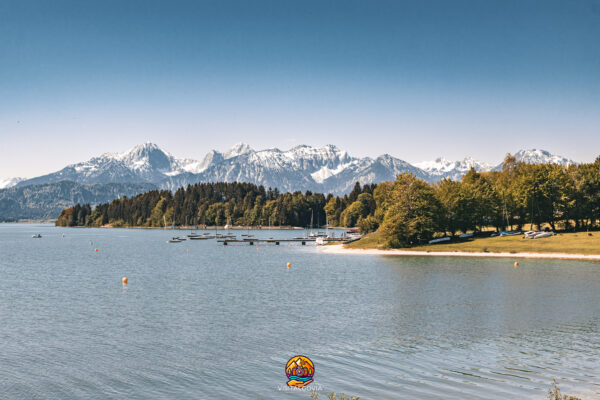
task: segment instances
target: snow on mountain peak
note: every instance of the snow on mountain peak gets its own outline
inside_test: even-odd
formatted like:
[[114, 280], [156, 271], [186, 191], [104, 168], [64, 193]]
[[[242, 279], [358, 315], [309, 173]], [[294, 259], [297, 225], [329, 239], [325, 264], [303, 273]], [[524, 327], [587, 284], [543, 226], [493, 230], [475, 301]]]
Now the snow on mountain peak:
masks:
[[413, 164], [415, 166], [423, 170], [433, 177], [440, 179], [447, 178], [454, 179], [458, 179], [472, 168], [478, 171], [488, 171], [492, 168], [489, 164], [475, 160], [471, 157], [466, 157], [462, 160], [456, 161], [450, 161], [443, 157], [439, 157], [432, 161], [426, 161]]
[[16, 185], [20, 182], [24, 180], [24, 178], [15, 177], [13, 178], [0, 178], [0, 189], [4, 189], [12, 187]]
[[[358, 180], [363, 184], [393, 180], [399, 173], [409, 172], [424, 180], [435, 181], [445, 178], [458, 180], [473, 167], [478, 171], [488, 171], [492, 169], [490, 165], [468, 157], [458, 161], [450, 161], [443, 157], [412, 165], [400, 159], [385, 154], [374, 159], [367, 157], [354, 157], [332, 144], [319, 147], [300, 145], [284, 151], [274, 148], [257, 151], [240, 142], [224, 153], [212, 150], [201, 161], [176, 158], [153, 143], [146, 142], [121, 153], [107, 153], [84, 162], [68, 166], [54, 173], [26, 180], [0, 180], [0, 188], [16, 185], [20, 186], [69, 180], [84, 184], [103, 183], [151, 183], [160, 188], [173, 190], [179, 187], [200, 182], [247, 182], [278, 188], [283, 191], [308, 190], [339, 194], [347, 193]], [[534, 149], [520, 151], [515, 154], [517, 160], [530, 163], [544, 163], [551, 162], [563, 165], [568, 165], [575, 162], [543, 150]]]
[[539, 149], [530, 149], [528, 150], [520, 150], [516, 153], [514, 155], [517, 161], [533, 164], [546, 163], [550, 163], [568, 166], [572, 164], [576, 164], [576, 162], [570, 159], [557, 155], [555, 155], [545, 150]]
[[240, 142], [236, 144], [230, 149], [223, 154], [224, 159], [228, 159], [241, 155], [246, 154], [253, 151], [253, 150], [248, 144], [241, 142]]

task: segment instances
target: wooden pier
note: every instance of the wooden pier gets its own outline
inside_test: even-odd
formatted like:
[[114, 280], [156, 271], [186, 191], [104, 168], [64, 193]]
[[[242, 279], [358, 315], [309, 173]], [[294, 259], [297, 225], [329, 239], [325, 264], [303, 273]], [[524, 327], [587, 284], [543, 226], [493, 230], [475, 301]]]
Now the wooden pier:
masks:
[[278, 245], [283, 242], [288, 242], [286, 243], [292, 242], [301, 243], [301, 245], [306, 245], [306, 242], [313, 242], [317, 239], [313, 238], [303, 238], [281, 239], [265, 239], [247, 238], [242, 239], [231, 239], [217, 240], [217, 242], [221, 243], [225, 246], [231, 243], [246, 243], [249, 245], [254, 245], [254, 243], [269, 243], [273, 244]]

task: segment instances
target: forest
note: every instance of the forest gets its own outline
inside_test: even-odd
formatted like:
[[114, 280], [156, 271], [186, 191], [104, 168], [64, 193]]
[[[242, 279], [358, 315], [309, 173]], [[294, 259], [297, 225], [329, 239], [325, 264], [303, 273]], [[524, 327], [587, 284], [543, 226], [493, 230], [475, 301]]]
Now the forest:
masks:
[[[325, 205], [332, 201], [344, 210], [347, 205], [354, 203], [364, 192], [372, 199], [372, 192], [376, 185], [364, 185], [356, 184], [352, 192], [341, 198], [319, 193], [305, 192], [281, 193], [276, 189], [266, 188], [248, 183], [219, 183], [200, 183], [181, 188], [173, 193], [167, 190], [160, 191], [154, 190], [129, 198], [125, 197], [92, 207], [88, 204], [75, 206], [62, 211], [56, 223], [59, 226], [90, 226], [97, 227], [109, 224], [115, 227], [135, 227], [194, 226], [221, 226], [227, 224], [246, 226], [293, 226], [308, 227], [312, 223], [314, 227], [326, 225]], [[330, 221], [330, 225], [339, 223]]]
[[529, 164], [518, 162], [508, 154], [500, 171], [478, 172], [472, 169], [458, 181], [445, 179], [435, 183], [428, 183], [410, 174], [401, 174], [393, 181], [364, 185], [356, 184], [351, 192], [343, 197], [309, 192], [281, 193], [277, 190], [247, 183], [201, 183], [178, 189], [175, 193], [155, 190], [130, 198], [117, 199], [93, 208], [89, 205], [79, 205], [63, 210], [55, 224], [62, 226], [70, 226], [161, 227], [167, 225], [223, 225], [227, 223], [246, 226], [309, 226], [312, 218], [314, 227], [328, 222], [330, 226], [359, 227], [362, 232], [378, 231], [385, 237], [386, 247], [404, 247], [425, 242], [435, 237], [466, 232], [479, 232], [485, 229], [500, 230], [548, 227], [554, 230], [582, 230], [597, 229], [600, 216], [600, 157], [593, 163], [564, 166], [553, 164]]

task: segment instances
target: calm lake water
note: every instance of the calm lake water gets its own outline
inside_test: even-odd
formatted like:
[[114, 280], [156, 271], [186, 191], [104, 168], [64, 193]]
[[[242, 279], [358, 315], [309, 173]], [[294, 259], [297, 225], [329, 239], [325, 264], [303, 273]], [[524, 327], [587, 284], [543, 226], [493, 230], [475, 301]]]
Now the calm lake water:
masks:
[[[14, 399], [309, 399], [309, 393], [286, 392], [285, 362], [296, 353], [310, 357], [316, 366], [314, 388], [330, 391], [359, 395], [361, 399], [543, 399], [553, 377], [558, 379], [563, 392], [582, 395], [589, 399], [600, 398], [600, 263], [547, 260], [522, 260], [516, 270], [511, 259], [471, 259], [424, 257], [387, 257], [321, 254], [315, 246], [220, 246], [213, 240], [166, 244], [173, 232], [156, 230], [54, 228], [48, 225], [0, 225], [0, 397]], [[274, 231], [257, 233], [262, 237], [295, 237], [299, 232]], [[126, 289], [120, 284], [123, 276], [130, 278]], [[33, 233], [42, 233], [42, 239], [30, 238]]]

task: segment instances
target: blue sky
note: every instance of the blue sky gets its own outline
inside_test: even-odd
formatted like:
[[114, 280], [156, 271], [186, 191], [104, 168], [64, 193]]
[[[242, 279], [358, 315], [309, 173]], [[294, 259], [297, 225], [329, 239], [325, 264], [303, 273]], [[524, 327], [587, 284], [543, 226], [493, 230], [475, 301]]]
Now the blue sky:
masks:
[[506, 153], [523, 148], [543, 148], [577, 160], [592, 161], [600, 152], [600, 0], [580, 1], [475, 0], [471, 1], [283, 1], [59, 1], [0, 1], [0, 177], [39, 175], [108, 151], [121, 151], [150, 139], [179, 157], [202, 158], [209, 149], [225, 149], [242, 140], [255, 148], [289, 148], [298, 144], [323, 145], [331, 142], [359, 157], [388, 153], [414, 163], [442, 155], [452, 160], [467, 156], [498, 163]]

